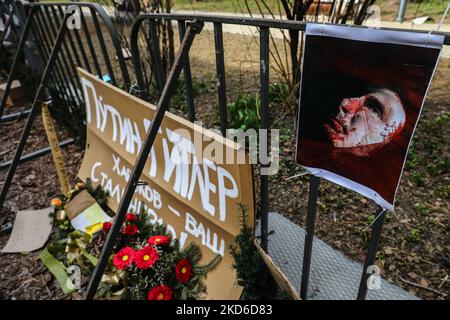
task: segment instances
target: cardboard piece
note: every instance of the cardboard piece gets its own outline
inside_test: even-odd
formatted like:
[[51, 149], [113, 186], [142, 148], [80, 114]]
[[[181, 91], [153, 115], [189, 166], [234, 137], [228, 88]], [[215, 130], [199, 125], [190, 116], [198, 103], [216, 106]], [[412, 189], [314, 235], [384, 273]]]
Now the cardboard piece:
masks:
[[254, 243], [257, 249], [267, 266], [279, 287], [293, 299], [296, 300], [301, 300], [300, 295], [291, 283], [287, 277], [278, 266], [274, 263], [272, 258], [267, 254], [264, 251], [261, 247], [258, 241], [255, 238]]
[[11, 234], [6, 246], [2, 249], [1, 253], [9, 253], [30, 252], [39, 249], [44, 246], [51, 232], [53, 219], [48, 215], [53, 211], [52, 207], [39, 210], [29, 210], [19, 211], [16, 216]]
[[98, 204], [95, 199], [91, 196], [87, 190], [83, 190], [73, 198], [70, 202], [65, 205], [64, 209], [71, 222], [72, 225], [75, 229], [92, 235], [96, 232], [102, 229], [103, 223], [113, 219], [107, 215]]
[[[242, 291], [236, 284], [236, 275], [232, 265], [233, 261], [228, 248], [240, 232], [242, 215], [239, 203], [247, 207], [250, 227], [254, 227], [254, 213], [252, 171], [245, 151], [236, 143], [168, 112], [165, 116], [140, 180], [147, 184], [137, 186], [135, 195], [130, 204], [129, 211], [139, 212], [143, 209], [153, 223], [164, 223], [173, 238], [177, 238], [182, 246], [192, 242], [198, 244], [202, 252], [201, 264], [208, 261], [219, 253], [223, 258], [217, 267], [209, 273], [205, 282], [207, 288], [207, 299], [239, 299]], [[94, 186], [101, 185], [110, 195], [106, 204], [114, 211], [117, 209], [133, 166], [155, 112], [156, 107], [117, 88], [78, 68], [86, 104], [87, 142], [83, 162], [78, 175], [84, 182], [89, 177]], [[213, 156], [222, 153], [235, 160], [231, 165], [229, 161], [222, 163]], [[245, 159], [241, 164], [236, 164], [236, 160]], [[213, 144], [215, 152], [208, 152]], [[178, 160], [189, 158], [190, 162]]]
[[[9, 106], [21, 105], [26, 104], [27, 100], [25, 93], [21, 85], [20, 81], [16, 80], [13, 80], [6, 103], [6, 106], [11, 107]], [[2, 84], [0, 84], [0, 96], [3, 96], [6, 86], [6, 82]]]
[[89, 207], [96, 203], [96, 200], [91, 196], [87, 190], [83, 190], [72, 199], [64, 206], [64, 209], [66, 213], [70, 220], [72, 220], [78, 216], [78, 215]]

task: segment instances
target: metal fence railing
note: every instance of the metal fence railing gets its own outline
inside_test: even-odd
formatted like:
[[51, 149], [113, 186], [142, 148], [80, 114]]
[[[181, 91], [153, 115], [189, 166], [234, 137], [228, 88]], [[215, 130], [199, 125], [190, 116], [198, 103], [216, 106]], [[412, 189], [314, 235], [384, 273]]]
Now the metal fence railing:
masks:
[[[39, 54], [45, 68], [35, 74], [39, 80], [31, 107], [28, 113], [28, 118], [15, 152], [13, 159], [0, 165], [0, 168], [9, 168], [0, 195], [0, 208], [3, 204], [14, 176], [17, 167], [20, 162], [35, 158], [49, 152], [49, 148], [42, 149], [21, 157], [35, 119], [39, 112], [42, 102], [50, 101], [51, 112], [56, 115], [60, 112], [59, 120], [70, 125], [82, 126], [84, 122], [83, 99], [81, 87], [76, 68], [81, 67], [110, 82], [114, 85], [126, 88], [130, 83], [129, 72], [123, 57], [123, 53], [119, 36], [110, 18], [100, 5], [93, 3], [82, 3], [78, 2], [60, 3], [29, 3], [25, 4], [27, 15], [6, 84], [5, 90], [0, 103], [0, 115], [3, 113], [11, 85], [21, 65], [20, 58], [31, 34], [37, 45]], [[68, 20], [71, 15], [78, 15], [81, 24], [79, 28], [69, 28]], [[60, 143], [66, 146], [71, 140]]]
[[[229, 127], [228, 120], [223, 38], [223, 24], [230, 24], [255, 27], [259, 29], [259, 104], [261, 116], [260, 129], [270, 129], [269, 114], [269, 42], [271, 29], [282, 29], [291, 32], [303, 32], [307, 23], [294, 21], [284, 21], [249, 18], [199, 15], [159, 14], [145, 14], [137, 17], [134, 22], [130, 37], [131, 52], [137, 81], [134, 93], [145, 99], [149, 97], [149, 89], [144, 82], [144, 76], [140, 58], [141, 50], [138, 44], [138, 35], [141, 29], [146, 26], [149, 39], [148, 48], [155, 73], [155, 81], [160, 94], [156, 113], [135, 163], [117, 211], [114, 225], [109, 233], [87, 291], [86, 298], [93, 299], [118, 233], [124, 220], [126, 212], [159, 128], [166, 112], [170, 99], [174, 92], [179, 75], [183, 72], [185, 83], [184, 88], [191, 122], [197, 118], [193, 96], [189, 51], [195, 35], [199, 33], [205, 23], [213, 24], [219, 116], [221, 132], [224, 136]], [[10, 168], [0, 196], [0, 206], [4, 201], [9, 187], [41, 100], [46, 98], [44, 88], [52, 88], [73, 106], [78, 106], [82, 102], [75, 67], [80, 66], [101, 76], [107, 72], [113, 84], [118, 85], [119, 77], [114, 71], [108, 50], [106, 50], [102, 31], [98, 24], [98, 18], [102, 19], [113, 40], [113, 45], [118, 61], [122, 83], [130, 85], [130, 78], [123, 58], [119, 39], [109, 19], [101, 8], [97, 4], [69, 3], [81, 8], [82, 31], [68, 32], [66, 25], [68, 14], [63, 10], [70, 4], [28, 4], [30, 10], [22, 37], [31, 29], [36, 30], [37, 41], [42, 41], [41, 52], [46, 64], [28, 121]], [[305, 300], [308, 296], [308, 288], [314, 233], [316, 206], [320, 179], [314, 176], [310, 176], [305, 243], [303, 254], [303, 266], [300, 296]], [[161, 59], [155, 26], [158, 21], [172, 21], [178, 24], [181, 45], [178, 54], [167, 78], [161, 69]], [[268, 237], [269, 189], [268, 176], [261, 173], [259, 195], [259, 211], [261, 231], [261, 247], [267, 252]], [[364, 266], [373, 265], [385, 215], [380, 209], [380, 216], [372, 226], [371, 238]], [[88, 31], [84, 9], [91, 13], [96, 39], [100, 41], [98, 51], [92, 43], [92, 38]], [[367, 274], [364, 269], [360, 283], [357, 298], [364, 299], [367, 293]], [[439, 32], [432, 32], [445, 35], [444, 45], [450, 45], [450, 34]], [[14, 75], [14, 70], [19, 66], [13, 65], [8, 84]], [[104, 64], [98, 61], [99, 55], [104, 59]], [[23, 44], [21, 39], [18, 52]], [[271, 164], [262, 164], [262, 168]], [[81, 40], [87, 35], [86, 41]]]
[[[269, 37], [272, 29], [279, 29], [288, 31], [290, 35], [304, 31], [306, 27], [305, 22], [251, 18], [198, 15], [158, 14], [143, 14], [136, 19], [131, 35], [132, 56], [135, 68], [138, 90], [145, 95], [148, 89], [144, 86], [139, 56], [139, 48], [136, 44], [137, 31], [144, 20], [149, 22], [149, 34], [154, 38], [151, 43], [158, 44], [158, 40], [153, 29], [157, 21], [172, 21], [177, 22], [180, 36], [184, 34], [185, 26], [189, 21], [197, 21], [212, 24], [213, 28], [216, 68], [217, 89], [221, 131], [224, 136], [229, 127], [227, 105], [227, 90], [225, 78], [223, 35], [222, 26], [227, 24], [243, 26], [256, 27], [259, 31], [259, 67], [260, 73], [259, 86], [260, 110], [261, 116], [260, 129], [270, 129], [271, 125], [269, 121]], [[303, 255], [302, 278], [300, 289], [300, 295], [302, 299], [307, 299], [315, 221], [316, 208], [320, 178], [311, 175], [310, 180], [306, 224], [305, 246]], [[365, 272], [368, 266], [374, 263], [382, 228], [386, 213], [380, 207], [376, 215], [378, 218], [372, 226], [370, 241], [357, 295], [357, 299], [365, 299], [367, 292], [367, 281], [369, 274]], [[270, 209], [269, 198], [269, 183], [268, 176], [260, 174], [259, 205], [258, 211], [260, 216], [261, 233], [261, 246], [267, 254], [268, 251], [268, 214]], [[192, 82], [190, 70], [189, 54], [187, 54], [184, 62], [185, 94], [189, 111], [189, 120], [195, 121], [195, 106], [192, 98]], [[160, 58], [156, 44], [149, 48], [153, 64], [160, 64]], [[450, 34], [442, 32], [433, 31], [433, 33], [445, 35], [444, 45], [450, 45]], [[164, 83], [162, 72], [156, 72], [157, 82]], [[261, 169], [271, 164], [260, 164]], [[394, 29], [398, 31], [412, 31], [404, 29]], [[366, 28], [359, 26], [351, 26], [355, 28]], [[428, 31], [414, 31], [418, 32], [430, 32]]]

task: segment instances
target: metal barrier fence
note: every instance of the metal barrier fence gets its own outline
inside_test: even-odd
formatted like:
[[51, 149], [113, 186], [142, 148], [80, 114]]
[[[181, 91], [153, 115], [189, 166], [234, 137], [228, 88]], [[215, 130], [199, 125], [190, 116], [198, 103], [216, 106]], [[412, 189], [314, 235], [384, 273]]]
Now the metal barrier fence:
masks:
[[[95, 295], [96, 290], [108, 258], [111, 253], [115, 239], [124, 220], [126, 211], [139, 180], [144, 165], [168, 105], [160, 102], [165, 99], [170, 99], [174, 84], [173, 74], [165, 81], [163, 71], [158, 69], [161, 65], [161, 58], [159, 50], [159, 41], [156, 34], [156, 21], [177, 21], [179, 30], [180, 38], [189, 37], [189, 32], [185, 33], [187, 23], [212, 23], [214, 28], [214, 38], [216, 65], [216, 75], [218, 83], [218, 101], [220, 116], [220, 126], [223, 136], [228, 128], [227, 104], [222, 24], [231, 24], [255, 27], [259, 28], [260, 66], [259, 92], [261, 120], [260, 129], [270, 129], [269, 116], [269, 37], [271, 28], [288, 30], [290, 33], [304, 31], [307, 23], [301, 22], [268, 20], [262, 19], [196, 15], [158, 14], [143, 14], [136, 18], [132, 29], [130, 38], [132, 55], [137, 79], [137, 91], [140, 97], [145, 99], [149, 96], [149, 92], [144, 83], [138, 43], [137, 39], [139, 31], [146, 20], [150, 39], [149, 53], [155, 70], [157, 87], [162, 93], [158, 108], [150, 130], [145, 141], [145, 145], [139, 154], [130, 179], [120, 203], [113, 229], [109, 234], [87, 292], [86, 299], [92, 299]], [[307, 299], [315, 221], [318, 192], [320, 178], [310, 175], [307, 217], [307, 222], [302, 272], [301, 290], [300, 295], [302, 299]], [[386, 213], [383, 209], [379, 208], [377, 212], [377, 218], [372, 226], [371, 237], [356, 299], [365, 299], [367, 292], [367, 280], [369, 275], [366, 271], [368, 266], [374, 263], [376, 253]], [[259, 210], [261, 222], [261, 246], [267, 252], [268, 235], [269, 183], [267, 175], [260, 175], [260, 205]], [[195, 121], [195, 107], [193, 99], [191, 75], [188, 48], [182, 43], [178, 58], [182, 60], [185, 80], [185, 94], [189, 111], [189, 117], [190, 121]], [[445, 35], [444, 45], [450, 45], [450, 35], [442, 32], [432, 32]], [[177, 73], [182, 66], [175, 65], [171, 73]], [[412, 31], [408, 30], [394, 29], [398, 31]], [[267, 164], [260, 167], [271, 166]]]
[[[27, 17], [27, 9], [22, 1], [12, 0], [7, 0], [3, 1], [0, 1], [0, 24], [2, 25], [2, 29], [0, 29], [0, 48], [4, 51], [17, 49], [18, 48], [21, 36]], [[29, 32], [26, 38], [26, 44], [20, 54], [27, 63], [31, 70], [38, 73], [42, 73], [43, 65], [42, 59], [37, 53], [37, 47], [35, 39], [32, 32]], [[10, 114], [7, 116], [3, 116], [5, 105], [0, 105], [0, 122], [7, 122], [18, 118], [29, 113], [29, 110], [22, 112]], [[2, 67], [11, 68], [11, 65]], [[3, 57], [8, 53], [4, 52]]]
[[[148, 26], [150, 56], [155, 70], [157, 87], [161, 93], [156, 112], [142, 147], [139, 153], [117, 211], [115, 221], [108, 235], [99, 260], [91, 279], [86, 296], [87, 299], [93, 299], [110, 255], [116, 238], [123, 223], [125, 215], [157, 133], [176, 87], [176, 82], [183, 69], [185, 79], [185, 92], [191, 122], [195, 120], [195, 108], [192, 91], [192, 81], [190, 73], [189, 50], [196, 34], [200, 32], [204, 23], [212, 23], [214, 27], [216, 70], [218, 82], [218, 100], [221, 130], [224, 135], [228, 126], [227, 104], [222, 24], [232, 24], [259, 28], [260, 68], [259, 90], [261, 118], [260, 129], [270, 129], [269, 116], [269, 47], [270, 29], [283, 29], [292, 32], [305, 31], [306, 23], [302, 22], [199, 15], [144, 14], [137, 17], [134, 22], [130, 37], [133, 61], [136, 73], [137, 87], [135, 91], [141, 98], [146, 98], [149, 93], [144, 84], [139, 48], [137, 39], [140, 28], [144, 25]], [[104, 20], [112, 36], [124, 83], [129, 84], [129, 75], [124, 63], [119, 41], [108, 18], [101, 8], [95, 4], [78, 3], [46, 4], [29, 4], [30, 11], [18, 50], [23, 46], [22, 41], [31, 24], [39, 36], [47, 45], [42, 48], [42, 54], [47, 62], [32, 109], [0, 196], [0, 207], [3, 203], [32, 124], [45, 92], [44, 87], [51, 86], [72, 103], [78, 105], [82, 100], [80, 93], [78, 79], [75, 72], [75, 66], [79, 65], [102, 76], [102, 70], [95, 56], [96, 52], [88, 35], [86, 51], [77, 30], [74, 30], [74, 38], [67, 31], [66, 21], [69, 15], [63, 11], [65, 6], [72, 5], [87, 9], [91, 12], [96, 33], [100, 41], [100, 51], [105, 59], [105, 70], [111, 74], [111, 83], [118, 85], [97, 19], [97, 14]], [[167, 79], [165, 79], [162, 70], [157, 70], [160, 66], [160, 55], [155, 26], [157, 20], [177, 21], [181, 40], [180, 49]], [[317, 198], [320, 179], [314, 176], [310, 176], [306, 231], [301, 288], [301, 299], [307, 299]], [[385, 216], [385, 212], [380, 208], [377, 215], [380, 215], [372, 226], [371, 238], [358, 292], [357, 299], [364, 299], [367, 292], [367, 266], [373, 264]], [[267, 175], [260, 175], [260, 192], [261, 246], [267, 253], [269, 198], [269, 183]], [[450, 45], [450, 35], [442, 32], [433, 32], [445, 35], [444, 45]], [[82, 29], [87, 34], [86, 20], [81, 13]], [[13, 65], [8, 83], [11, 79], [17, 66]], [[92, 63], [87, 57], [87, 50], [92, 56]], [[76, 50], [80, 55], [69, 55]], [[67, 73], [74, 76], [69, 80]], [[32, 19], [35, 14], [38, 20]], [[63, 58], [57, 59], [60, 53]]]
[[[40, 56], [45, 63], [45, 67], [40, 75], [40, 81], [24, 128], [14, 156], [12, 160], [1, 165], [1, 168], [9, 167], [0, 196], [0, 208], [3, 204], [19, 163], [49, 152], [48, 148], [43, 149], [22, 157], [23, 151], [34, 121], [43, 101], [53, 101], [53, 110], [57, 112], [62, 111], [68, 121], [78, 121], [82, 125], [84, 118], [83, 96], [76, 68], [81, 67], [103, 78], [107, 76], [110, 82], [114, 85], [126, 88], [130, 83], [128, 69], [124, 60], [119, 36], [111, 20], [101, 6], [95, 3], [29, 3], [25, 5], [27, 16], [6, 85], [5, 91], [0, 103], [0, 116], [4, 109], [11, 85], [20, 66], [19, 59], [27, 42], [28, 36], [32, 35], [36, 42]], [[75, 28], [69, 29], [68, 18], [76, 14], [80, 22], [80, 29]], [[111, 47], [107, 48], [106, 37], [111, 40]], [[66, 145], [69, 141], [64, 141], [60, 145]]]
[[[26, 18], [26, 10], [23, 3], [21, 1], [11, 0], [2, 0], [0, 3], [0, 47], [3, 51], [2, 56], [4, 59], [10, 50], [14, 50], [18, 45], [21, 34]], [[28, 39], [28, 46], [25, 47], [22, 53], [26, 60], [30, 61], [35, 67], [40, 64], [33, 55], [33, 51], [32, 50], [35, 45], [35, 43], [29, 34]], [[4, 109], [0, 109], [0, 121], [5, 121], [1, 117]], [[4, 65], [1, 67], [6, 67], [8, 72], [11, 65]]]

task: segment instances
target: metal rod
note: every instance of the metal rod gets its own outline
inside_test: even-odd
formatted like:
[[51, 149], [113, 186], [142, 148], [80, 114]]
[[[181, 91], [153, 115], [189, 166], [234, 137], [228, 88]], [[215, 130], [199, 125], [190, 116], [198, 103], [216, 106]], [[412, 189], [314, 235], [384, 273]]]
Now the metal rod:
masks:
[[[19, 159], [19, 164], [44, 156], [51, 153], [51, 149], [50, 147], [46, 147], [32, 152], [23, 156]], [[75, 140], [73, 139], [68, 139], [59, 143], [59, 147], [64, 147], [73, 144]], [[0, 164], [0, 171], [7, 169], [12, 164], [12, 160], [10, 160]]]
[[[40, 16], [42, 13], [40, 7], [36, 7], [37, 12], [35, 15], [36, 21], [33, 20], [33, 27], [34, 25], [38, 36], [40, 37], [40, 46], [37, 47], [41, 49], [43, 61], [47, 62], [48, 58], [50, 55], [53, 41], [50, 41], [47, 36], [51, 37], [50, 32], [46, 23], [45, 24], [41, 21]], [[52, 70], [52, 74], [54, 74], [54, 83], [58, 89], [59, 93], [60, 91], [66, 100], [71, 101], [72, 97], [69, 95], [64, 86], [65, 82], [59, 70], [57, 67]], [[55, 63], [58, 65], [58, 62]]]
[[189, 50], [196, 34], [197, 34], [203, 29], [203, 23], [194, 21], [189, 26], [171, 70], [157, 106], [154, 118], [146, 136], [145, 141], [139, 153], [134, 166], [118, 208], [115, 220], [111, 229], [108, 234], [99, 259], [89, 284], [85, 298], [89, 300], [93, 299], [95, 295], [102, 276], [106, 267], [107, 262], [112, 252], [116, 238], [124, 221], [125, 216], [149, 154], [174, 91], [183, 66], [182, 62], [186, 54]]
[[[75, 46], [75, 44], [72, 37], [70, 32], [68, 32], [67, 35], [68, 42], [75, 59], [76, 65], [79, 66], [81, 65], [81, 60], [78, 54], [78, 52]], [[59, 7], [57, 8], [61, 17], [64, 16], [64, 12], [62, 8], [63, 7]], [[76, 29], [77, 28], [74, 28], [74, 32]]]
[[[261, 117], [260, 124], [260, 129], [267, 130], [269, 127], [269, 112], [268, 108], [269, 100], [268, 92], [269, 82], [269, 29], [265, 27], [260, 29], [260, 113]], [[268, 174], [261, 174], [260, 177], [261, 184], [260, 188], [261, 204], [261, 208], [260, 212], [261, 216], [261, 247], [267, 254], [268, 250], [268, 214], [269, 208], [268, 197], [269, 191], [268, 178]], [[267, 167], [271, 164], [261, 164], [261, 167]]]
[[[81, 89], [81, 85], [78, 80], [74, 79], [73, 75], [70, 74], [70, 67], [76, 75], [76, 70], [72, 59], [67, 49], [67, 47], [64, 37], [62, 40], [62, 45], [61, 49], [59, 53], [59, 59], [62, 60], [63, 65], [64, 69], [61, 69], [61, 73], [65, 76], [67, 75], [66, 83], [70, 92], [74, 98], [75, 103], [83, 103], [76, 89], [78, 84]], [[58, 23], [60, 23], [55, 9], [52, 5], [51, 7], [45, 7], [47, 10], [47, 15], [49, 19], [51, 28], [52, 28], [56, 38], [58, 34]], [[54, 19], [51, 19], [53, 15]]]
[[[48, 42], [42, 27], [41, 23], [37, 22], [38, 21], [33, 20], [32, 30], [36, 36], [37, 41], [39, 45], [37, 45], [38, 50], [40, 53], [41, 58], [45, 65], [46, 62], [50, 54], [51, 48], [48, 48]], [[70, 100], [70, 99], [61, 84], [63, 83], [61, 76], [58, 74], [57, 70], [53, 70], [51, 74], [51, 78], [53, 86], [56, 87], [57, 91], [63, 94], [65, 99]], [[36, 14], [35, 17], [38, 18], [38, 14]], [[51, 87], [50, 83], [47, 87]]]
[[365, 261], [361, 278], [358, 292], [357, 296], [357, 300], [364, 300], [366, 297], [368, 288], [367, 287], [367, 282], [369, 275], [367, 272], [368, 267], [374, 264], [375, 259], [379, 242], [381, 236], [382, 228], [386, 215], [386, 209], [379, 207], [377, 211], [376, 218], [372, 226], [372, 228], [368, 251]]
[[408, 1], [406, 0], [400, 0], [398, 9], [397, 14], [395, 20], [395, 21], [399, 22], [403, 22], [407, 6]]
[[[77, 47], [78, 47], [80, 51], [84, 62], [84, 66], [89, 73], [92, 73], [91, 67], [89, 61], [87, 57], [86, 51], [84, 47], [84, 45], [81, 39], [78, 29], [74, 29], [73, 31], [74, 31]], [[82, 10], [82, 8], [79, 9]]]
[[0, 118], [0, 122], [9, 122], [23, 117], [29, 114], [31, 110], [32, 109], [29, 109], [24, 111], [8, 114], [9, 115], [5, 115]]
[[226, 131], [228, 128], [228, 121], [227, 100], [226, 91], [225, 68], [224, 60], [223, 37], [222, 24], [218, 23], [214, 23], [215, 54], [216, 58], [216, 70], [218, 89], [218, 97], [220, 116], [220, 123], [222, 135], [226, 137]]
[[[76, 99], [79, 104], [82, 104], [83, 102], [82, 98], [80, 97], [81, 87], [80, 81], [78, 79], [75, 63], [72, 57], [71, 51], [70, 51], [66, 42], [66, 38], [68, 38], [71, 32], [67, 32], [67, 37], [63, 37], [62, 44], [61, 56], [64, 62], [68, 61], [70, 69], [65, 69], [72, 84], [72, 90]], [[60, 23], [60, 20], [58, 16], [58, 12], [55, 7], [51, 7], [54, 19], [58, 23]], [[70, 74], [70, 70], [72, 70], [72, 74]]]
[[[68, 68], [67, 61], [61, 58], [59, 52], [55, 59], [55, 65], [52, 71], [55, 70], [62, 77], [63, 81], [61, 82], [61, 86], [65, 87], [64, 91], [70, 99], [69, 100], [73, 103], [77, 103], [77, 100], [73, 91], [71, 90], [70, 77], [67, 76], [67, 72]], [[48, 6], [43, 7], [39, 7], [39, 17], [42, 13], [42, 18], [41, 22], [49, 36], [49, 45], [53, 46], [56, 40], [58, 34], [55, 26], [51, 18], [48, 10]]]
[[[278, 29], [287, 29], [305, 31], [306, 29], [307, 22], [303, 21], [296, 21], [273, 19], [238, 17], [213, 15], [193, 14], [192, 15], [186, 14], [175, 14], [153, 13], [139, 15], [139, 19], [172, 20], [176, 21], [183, 20], [187, 21], [194, 20], [213, 23], [218, 22], [224, 24], [242, 25], [251, 26], [262, 28], [264, 27]], [[444, 44], [446, 45], [450, 45], [450, 32], [435, 31], [421, 30], [414, 30], [414, 32], [421, 33], [428, 33], [438, 35], [445, 35]], [[411, 29], [389, 28], [384, 28], [384, 27], [379, 30], [387, 30], [403, 32], [411, 32]], [[352, 25], [352, 28], [360, 28], [367, 29], [367, 26]], [[324, 25], [334, 25], [330, 23], [324, 23]]]
[[84, 36], [85, 36], [89, 51], [94, 64], [95, 69], [97, 73], [97, 75], [101, 77], [102, 75], [101, 69], [98, 61], [89, 31], [89, 29], [87, 25], [86, 20], [83, 13], [83, 11], [80, 7], [80, 18]]
[[166, 81], [164, 71], [162, 65], [160, 49], [159, 44], [159, 39], [156, 30], [156, 22], [153, 20], [149, 22], [149, 34], [150, 50], [150, 54], [155, 74], [156, 78], [156, 84], [159, 92], [157, 93], [161, 94], [164, 87], [165, 81]]
[[300, 296], [303, 300], [307, 300], [307, 295], [309, 283], [310, 267], [311, 263], [312, 249], [313, 243], [315, 222], [316, 214], [316, 210], [320, 178], [312, 175], [311, 174], [309, 184], [309, 190], [306, 227], [304, 250], [303, 259], [302, 273], [301, 286]]
[[21, 36], [14, 58], [6, 84], [0, 104], [0, 118], [3, 114], [4, 110], [14, 77], [19, 63], [19, 59], [21, 55], [25, 45], [26, 41], [30, 28], [30, 22], [34, 14], [34, 10], [31, 10], [27, 19], [23, 30]]
[[147, 97], [145, 95], [149, 92], [143, 88], [145, 88], [145, 84], [142, 69], [142, 65], [139, 53], [138, 39], [140, 27], [142, 20], [135, 20], [132, 27], [130, 35], [130, 42], [131, 56], [133, 63], [134, 68], [136, 77], [136, 87], [137, 96], [141, 98], [146, 100]]
[[67, 29], [66, 23], [67, 21], [68, 15], [66, 14], [63, 19], [62, 23], [58, 32], [58, 35], [47, 63], [35, 96], [27, 122], [18, 145], [13, 159], [9, 169], [0, 194], [0, 209], [3, 205], [10, 186], [27, 140], [32, 128], [34, 120], [40, 109], [41, 100], [44, 93], [46, 84], [61, 46], [62, 40]]
[[[185, 81], [185, 97], [189, 112], [189, 119], [192, 123], [196, 120], [195, 109], [195, 105], [193, 92], [192, 85], [192, 78], [190, 65], [189, 52], [186, 54], [186, 58], [183, 64], [183, 73]], [[185, 21], [178, 21], [178, 23], [180, 43], [184, 37], [185, 33]]]
[[94, 25], [100, 46], [103, 56], [104, 61], [106, 65], [107, 70], [110, 77], [113, 85], [117, 85], [116, 79], [115, 76], [110, 60], [108, 53], [99, 23], [97, 15], [97, 13], [94, 8], [90, 8], [91, 13], [94, 24]]

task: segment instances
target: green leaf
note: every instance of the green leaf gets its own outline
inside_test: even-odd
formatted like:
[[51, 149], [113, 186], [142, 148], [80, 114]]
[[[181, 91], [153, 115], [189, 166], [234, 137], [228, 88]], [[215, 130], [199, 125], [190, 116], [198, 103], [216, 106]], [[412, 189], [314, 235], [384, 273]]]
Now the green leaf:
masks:
[[55, 277], [61, 288], [65, 294], [69, 294], [75, 291], [76, 289], [74, 285], [68, 275], [67, 275], [65, 266], [52, 255], [49, 252], [46, 247], [41, 253], [39, 257], [44, 264]]

